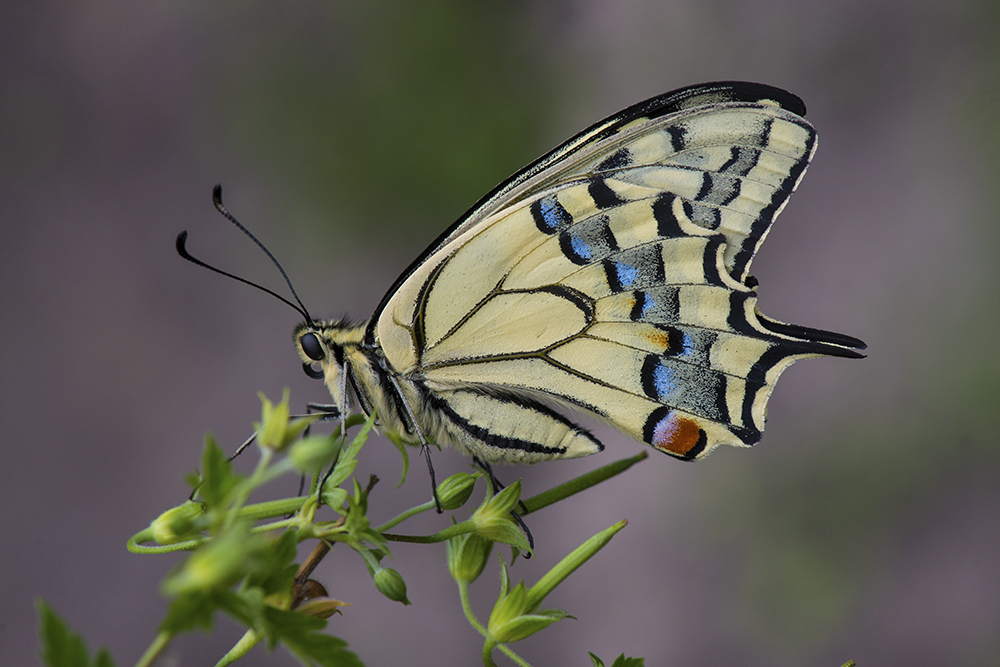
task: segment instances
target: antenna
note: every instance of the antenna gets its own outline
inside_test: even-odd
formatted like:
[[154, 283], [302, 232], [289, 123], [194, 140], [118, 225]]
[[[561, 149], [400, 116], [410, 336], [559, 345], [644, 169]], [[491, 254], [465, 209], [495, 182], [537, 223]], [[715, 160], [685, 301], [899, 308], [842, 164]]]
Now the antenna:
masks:
[[303, 316], [309, 324], [314, 322], [295, 290], [290, 280], [281, 265], [267, 248], [227, 210], [222, 201], [222, 193], [221, 184], [216, 184], [213, 190], [213, 203], [216, 209], [227, 219], [251, 239], [266, 255], [276, 267], [285, 281], [298, 305], [269, 289], [253, 282], [220, 269], [204, 262], [191, 255], [186, 248], [186, 242], [188, 233], [185, 229], [177, 237], [175, 247], [181, 257], [195, 264], [253, 287], [271, 295], [293, 308]]

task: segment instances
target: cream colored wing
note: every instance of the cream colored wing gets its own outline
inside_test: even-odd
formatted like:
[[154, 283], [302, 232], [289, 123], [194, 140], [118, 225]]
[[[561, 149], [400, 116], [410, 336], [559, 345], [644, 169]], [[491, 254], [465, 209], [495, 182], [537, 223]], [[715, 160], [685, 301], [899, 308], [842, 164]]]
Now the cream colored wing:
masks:
[[[404, 277], [378, 310], [367, 331], [393, 370], [424, 385], [453, 422], [504, 424], [517, 418], [519, 433], [531, 433], [533, 414], [541, 431], [553, 413], [538, 399], [574, 406], [602, 418], [634, 438], [680, 458], [697, 458], [719, 444], [751, 445], [760, 439], [769, 395], [781, 371], [798, 358], [823, 355], [857, 357], [861, 341], [845, 336], [776, 322], [757, 314], [755, 284], [746, 274], [754, 253], [803, 173], [815, 148], [815, 133], [785, 92], [765, 87], [738, 88], [717, 84], [652, 99], [589, 129], [502, 186], [450, 230]], [[600, 445], [577, 426], [563, 443], [531, 459], [588, 454]], [[476, 431], [439, 432], [471, 449], [500, 425]]]

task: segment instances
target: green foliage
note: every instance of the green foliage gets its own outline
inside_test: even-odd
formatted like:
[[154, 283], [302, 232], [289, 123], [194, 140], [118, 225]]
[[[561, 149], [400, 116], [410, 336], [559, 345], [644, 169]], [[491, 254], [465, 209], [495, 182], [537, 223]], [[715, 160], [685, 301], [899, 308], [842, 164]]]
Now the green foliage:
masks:
[[115, 667], [110, 655], [103, 647], [91, 658], [85, 642], [80, 636], [72, 632], [63, 620], [45, 602], [38, 600], [36, 605], [40, 621], [41, 659], [49, 667]]
[[[611, 667], [644, 667], [644, 658], [628, 658], [621, 654], [614, 661]], [[588, 653], [591, 659], [594, 667], [604, 667], [604, 662], [592, 653]]]
[[[225, 614], [247, 628], [243, 637], [217, 664], [228, 666], [263, 640], [271, 650], [281, 644], [305, 665], [352, 667], [363, 664], [342, 639], [324, 633], [327, 618], [347, 604], [328, 595], [324, 586], [309, 577], [316, 565], [337, 542], [356, 553], [371, 574], [374, 590], [392, 600], [409, 605], [405, 580], [397, 570], [381, 565], [391, 541], [431, 544], [445, 542], [448, 567], [458, 586], [461, 605], [471, 626], [483, 636], [483, 664], [492, 667], [494, 651], [499, 650], [520, 666], [528, 664], [507, 647], [570, 615], [563, 610], [539, 608], [550, 592], [605, 545], [627, 522], [621, 521], [583, 543], [531, 586], [522, 581], [512, 586], [501, 557], [501, 591], [485, 627], [468, 605], [468, 587], [486, 567], [495, 542], [520, 550], [531, 550], [512, 513], [527, 513], [566, 498], [627, 469], [645, 455], [612, 464], [522, 502], [520, 480], [493, 495], [488, 488], [482, 503], [462, 522], [452, 517], [450, 525], [431, 535], [398, 535], [386, 532], [419, 513], [436, 509], [434, 497], [376, 527], [368, 517], [369, 498], [377, 478], [364, 485], [352, 476], [375, 418], [350, 417], [347, 427], [361, 426], [348, 445], [337, 429], [330, 437], [307, 434], [314, 417], [291, 418], [287, 392], [276, 406], [262, 396], [262, 420], [255, 426], [260, 460], [250, 475], [238, 475], [212, 437], [207, 437], [201, 459], [202, 473], [188, 476], [194, 490], [190, 500], [162, 513], [127, 543], [135, 553], [191, 552], [164, 578], [160, 591], [172, 601], [155, 640], [136, 665], [149, 666], [176, 635], [198, 629], [211, 630], [217, 613]], [[43, 651], [47, 664], [59, 667], [112, 667], [111, 657], [103, 650], [90, 660], [86, 647], [44, 603], [39, 603]], [[251, 496], [276, 476], [308, 471], [313, 475], [309, 496], [249, 503]], [[435, 493], [444, 509], [461, 510], [469, 500], [483, 474], [458, 473], [440, 482]], [[295, 563], [298, 544], [306, 540], [317, 542], [313, 553], [301, 567]], [[318, 520], [320, 505], [334, 509], [335, 519]], [[615, 661], [621, 667], [638, 663]]]

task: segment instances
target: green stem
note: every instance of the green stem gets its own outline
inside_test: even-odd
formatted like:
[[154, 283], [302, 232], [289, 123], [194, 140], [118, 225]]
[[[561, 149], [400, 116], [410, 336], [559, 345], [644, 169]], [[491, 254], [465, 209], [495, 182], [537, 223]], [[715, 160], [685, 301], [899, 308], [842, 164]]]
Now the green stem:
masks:
[[401, 535], [395, 534], [383, 533], [383, 538], [392, 541], [412, 543], [435, 543], [444, 541], [455, 536], [475, 531], [475, 523], [471, 520], [467, 520], [452, 526], [432, 535], [422, 536]]
[[371, 552], [371, 551], [365, 548], [355, 548], [355, 550], [362, 558], [370, 572], [374, 577], [374, 573], [378, 571], [382, 567], [379, 561]]
[[482, 636], [487, 637], [487, 629], [479, 622], [471, 608], [468, 592], [468, 582], [460, 581], [458, 583], [462, 607], [468, 621]]
[[261, 455], [251, 475], [238, 486], [236, 496], [231, 508], [227, 513], [223, 528], [226, 529], [230, 528], [240, 515], [246, 501], [252, 491], [259, 486], [273, 456], [273, 450], [267, 447], [260, 447]]
[[529, 663], [519, 656], [504, 644], [498, 644], [497, 647], [514, 662], [522, 667], [532, 667]]
[[241, 639], [231, 648], [229, 652], [219, 660], [215, 667], [226, 667], [242, 657], [259, 642], [262, 638], [257, 632], [252, 629], [248, 629]]
[[140, 543], [153, 540], [153, 533], [151, 528], [147, 528], [132, 536], [127, 542], [127, 548], [130, 552], [140, 554], [153, 554], [168, 553], [186, 550], [191, 550], [202, 544], [205, 540], [201, 538], [189, 540], [167, 545], [148, 546], [144, 546]]
[[558, 501], [580, 492], [623, 472], [636, 463], [648, 457], [648, 452], [642, 451], [638, 455], [616, 461], [559, 485], [523, 501], [525, 509], [524, 513], [518, 512], [522, 516], [539, 510]]
[[149, 667], [153, 662], [166, 647], [173, 637], [173, 633], [165, 631], [161, 631], [137, 662], [135, 667]]
[[488, 639], [483, 645], [482, 656], [484, 667], [498, 667], [492, 657], [493, 651], [496, 647], [496, 642]]
[[239, 510], [238, 514], [240, 519], [245, 519], [253, 521], [279, 516], [283, 516], [298, 511], [305, 503], [309, 498], [305, 496], [298, 496], [296, 497], [264, 502], [245, 506]]
[[435, 508], [435, 502], [432, 500], [423, 504], [409, 509], [400, 514], [374, 529], [377, 532], [381, 533], [395, 526], [409, 518], [418, 514]]

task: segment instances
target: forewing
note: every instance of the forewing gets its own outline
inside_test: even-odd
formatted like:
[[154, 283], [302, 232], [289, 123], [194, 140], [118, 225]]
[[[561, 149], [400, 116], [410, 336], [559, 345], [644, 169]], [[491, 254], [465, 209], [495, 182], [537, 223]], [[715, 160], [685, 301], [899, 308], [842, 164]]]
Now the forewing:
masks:
[[746, 271], [753, 254], [804, 171], [815, 145], [815, 134], [805, 119], [771, 101], [732, 100], [718, 94], [706, 104], [697, 94], [685, 97], [668, 113], [648, 105], [643, 113], [622, 113], [575, 138], [510, 181], [507, 188], [467, 216], [387, 299], [377, 321], [378, 340], [394, 369], [420, 378], [431, 388], [473, 387], [533, 398], [546, 397], [596, 414], [635, 438], [682, 458], [699, 457], [721, 443], [753, 445], [763, 427], [767, 399], [780, 372], [796, 359], [826, 354], [855, 357], [860, 342], [848, 337], [782, 324], [757, 315], [755, 290], [746, 282]]

